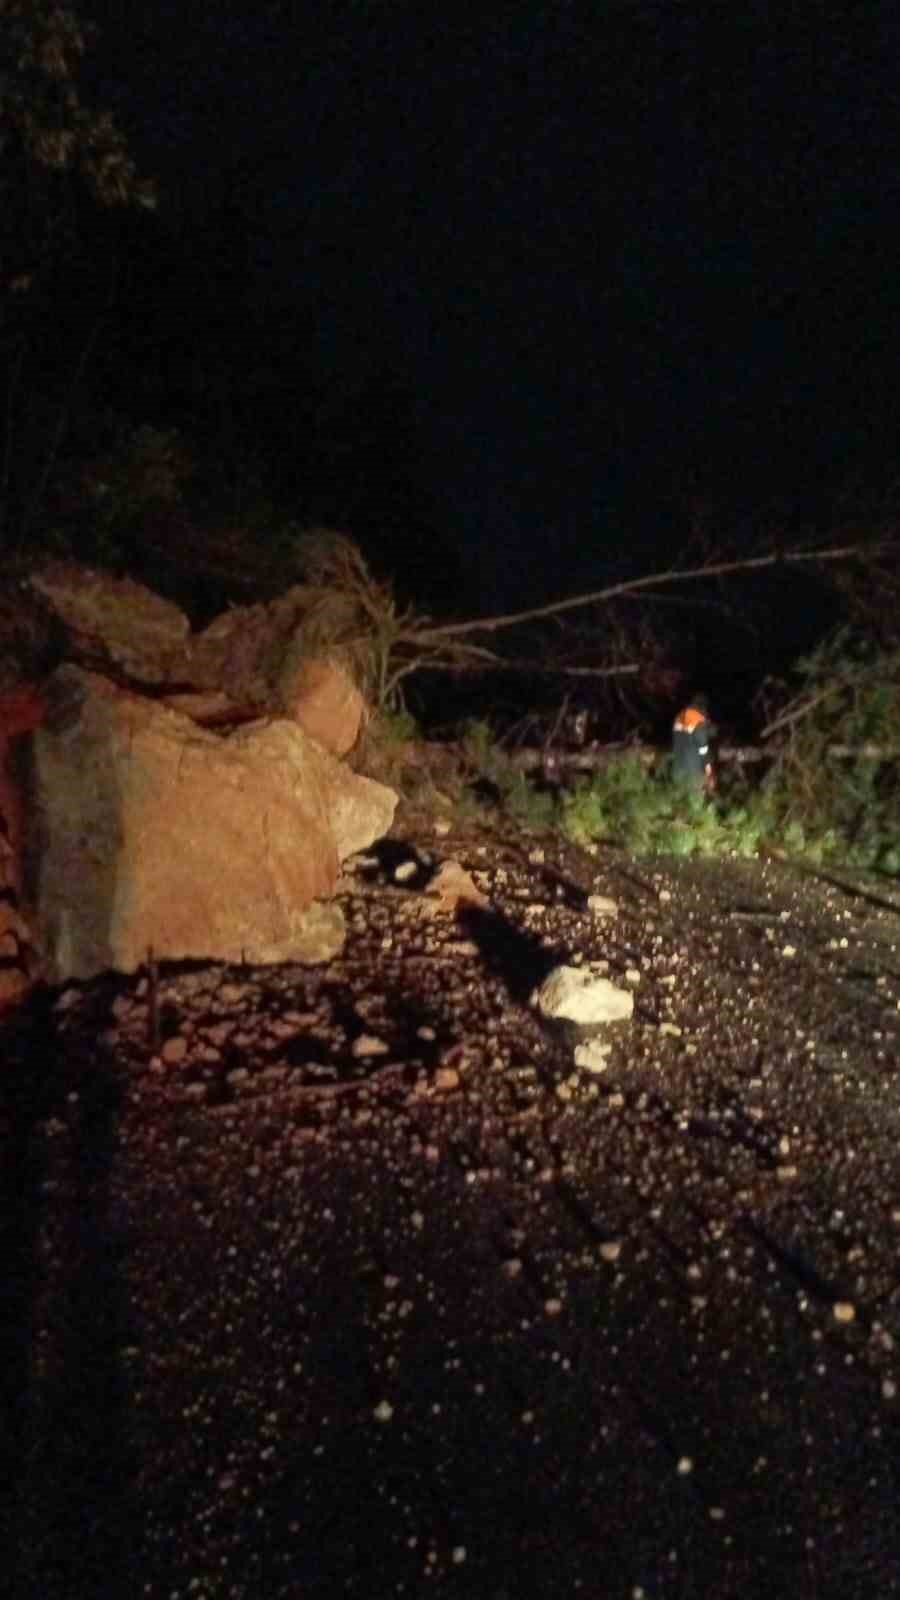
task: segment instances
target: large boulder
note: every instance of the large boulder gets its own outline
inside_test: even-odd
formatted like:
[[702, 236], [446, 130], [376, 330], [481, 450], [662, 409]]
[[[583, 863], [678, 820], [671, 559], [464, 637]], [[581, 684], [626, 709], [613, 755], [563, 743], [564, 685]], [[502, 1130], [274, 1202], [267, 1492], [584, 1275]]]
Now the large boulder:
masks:
[[33, 736], [30, 820], [27, 854], [31, 892], [49, 982], [88, 977], [110, 967], [131, 973], [152, 953], [159, 959], [191, 958], [256, 963], [310, 959], [308, 907], [335, 888], [340, 859], [378, 839], [390, 825], [397, 796], [383, 786], [357, 776], [286, 720], [254, 721], [221, 738], [168, 707], [122, 689], [76, 666], [64, 666], [47, 685], [48, 718]]
[[[298, 583], [268, 603], [231, 607], [190, 639], [188, 679], [199, 688], [223, 690], [237, 704], [261, 706], [300, 721], [315, 738], [339, 755], [345, 753], [355, 740], [363, 708], [361, 698], [345, 670], [331, 657], [328, 628], [338, 635], [352, 630], [353, 614], [350, 597], [333, 596], [328, 612], [328, 626], [321, 613], [321, 598], [318, 591]], [[313, 703], [317, 699], [324, 709], [324, 717]], [[306, 701], [306, 712], [298, 715], [302, 701]]]
[[67, 638], [67, 654], [102, 670], [110, 667], [140, 684], [180, 683], [185, 678], [190, 624], [187, 617], [178, 607], [137, 582], [69, 562], [57, 562], [36, 571], [29, 579], [30, 588], [61, 623]]
[[[269, 713], [295, 721], [326, 749], [337, 755], [346, 755], [356, 742], [366, 711], [364, 699], [349, 672], [328, 644], [319, 591], [297, 584], [272, 601], [228, 608], [200, 631], [192, 634], [188, 618], [178, 607], [137, 582], [69, 562], [55, 562], [32, 574], [29, 587], [61, 631], [61, 651], [65, 658], [140, 686], [164, 687], [167, 699], [192, 691], [223, 698], [224, 717]], [[339, 633], [351, 631], [353, 598], [337, 594], [329, 601], [328, 626]]]

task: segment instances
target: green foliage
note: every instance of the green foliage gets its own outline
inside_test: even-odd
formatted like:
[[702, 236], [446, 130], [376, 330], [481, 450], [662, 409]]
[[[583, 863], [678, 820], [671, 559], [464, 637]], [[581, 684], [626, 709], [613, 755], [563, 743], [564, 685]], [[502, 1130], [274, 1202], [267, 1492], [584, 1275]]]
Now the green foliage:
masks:
[[829, 863], [896, 873], [900, 850], [900, 650], [878, 648], [870, 639], [843, 628], [796, 665], [798, 690], [773, 726], [781, 741], [776, 759], [764, 782], [760, 802], [771, 831], [786, 850], [818, 864]]
[[650, 773], [641, 761], [627, 757], [611, 762], [592, 777], [579, 780], [562, 800], [561, 827], [567, 837], [578, 843], [605, 842], [619, 846], [636, 855], [665, 854], [679, 856], [752, 855], [758, 847], [765, 823], [749, 805], [709, 800], [699, 791], [675, 778], [666, 765], [657, 773]]
[[419, 737], [420, 731], [416, 718], [403, 706], [393, 708], [385, 707], [378, 713], [373, 731], [375, 737], [384, 747], [401, 746]]
[[558, 801], [551, 791], [539, 787], [519, 770], [510, 774], [501, 787], [501, 797], [504, 811], [520, 825], [533, 830], [542, 830], [554, 826], [558, 821]]
[[742, 776], [726, 777], [714, 799], [679, 784], [666, 768], [651, 776], [635, 759], [612, 762], [593, 777], [577, 781], [561, 802], [561, 826], [568, 837], [582, 843], [601, 841], [617, 844], [634, 854], [713, 855], [752, 855], [764, 844], [817, 865], [830, 864], [896, 874], [900, 869], [900, 651], [880, 650], [844, 629], [797, 665], [800, 690], [773, 725], [782, 740], [771, 769], [762, 783], [752, 788]]
[[509, 773], [510, 765], [508, 757], [498, 742], [496, 733], [487, 720], [471, 719], [463, 724], [461, 743], [463, 757], [479, 777], [495, 782]]
[[[540, 787], [514, 763], [497, 740], [495, 733], [488, 721], [475, 719], [464, 723], [461, 744], [464, 761], [471, 772], [495, 791], [495, 805], [519, 825], [530, 829], [539, 830], [554, 826], [558, 820], [558, 801], [553, 793]], [[484, 810], [484, 800], [480, 801], [469, 790], [470, 800], [466, 803], [476, 810]]]

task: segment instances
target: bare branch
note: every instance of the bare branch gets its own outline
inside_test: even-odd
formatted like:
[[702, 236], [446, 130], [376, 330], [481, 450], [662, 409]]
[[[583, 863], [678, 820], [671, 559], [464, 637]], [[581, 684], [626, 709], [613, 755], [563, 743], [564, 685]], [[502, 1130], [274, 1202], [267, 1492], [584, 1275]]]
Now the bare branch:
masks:
[[874, 542], [863, 541], [847, 545], [822, 547], [810, 550], [775, 551], [762, 555], [702, 565], [687, 569], [672, 569], [617, 583], [600, 590], [554, 602], [545, 606], [499, 616], [415, 631], [409, 641], [420, 645], [480, 631], [491, 632], [642, 592], [654, 586], [696, 581], [785, 564], [838, 561], [871, 554], [878, 550], [893, 546], [897, 541], [888, 539]]
[[596, 678], [607, 678], [637, 674], [641, 670], [639, 664], [633, 663], [598, 668], [547, 665], [526, 661], [511, 661], [487, 651], [473, 652], [471, 659], [467, 650], [465, 657], [443, 660], [439, 656], [412, 661], [405, 665], [405, 672], [425, 669], [459, 673], [498, 669], [508, 672], [519, 672], [531, 675], [547, 675], [555, 678], [566, 676]]

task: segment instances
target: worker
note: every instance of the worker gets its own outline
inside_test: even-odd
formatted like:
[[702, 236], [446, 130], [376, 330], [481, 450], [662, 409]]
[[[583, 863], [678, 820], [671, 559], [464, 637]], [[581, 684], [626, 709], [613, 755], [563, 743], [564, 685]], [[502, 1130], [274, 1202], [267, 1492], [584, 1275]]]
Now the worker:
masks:
[[711, 745], [717, 731], [709, 716], [709, 704], [705, 694], [697, 693], [678, 714], [674, 721], [672, 737], [672, 767], [676, 779], [706, 794], [714, 792], [716, 784]]

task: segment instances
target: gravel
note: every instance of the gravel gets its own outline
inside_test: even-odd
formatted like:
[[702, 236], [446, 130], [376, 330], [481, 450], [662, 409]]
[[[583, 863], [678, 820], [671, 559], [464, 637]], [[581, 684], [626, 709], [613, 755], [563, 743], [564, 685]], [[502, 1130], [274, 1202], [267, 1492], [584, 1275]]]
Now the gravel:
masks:
[[[98, 1595], [220, 1600], [440, 1594], [481, 1597], [881, 1597], [899, 1593], [900, 1339], [900, 894], [861, 884], [839, 885], [776, 863], [651, 863], [466, 827], [428, 833], [423, 821], [344, 867], [345, 950], [320, 968], [165, 968], [154, 996], [144, 974], [44, 993], [2, 1029], [4, 1474], [2, 1549], [14, 1553], [19, 1595], [65, 1600]], [[633, 987], [634, 1016], [608, 1028], [603, 1072], [576, 1063], [576, 1036], [532, 1007], [529, 996], [556, 965], [605, 963], [611, 982]], [[436, 912], [427, 879], [455, 859], [488, 899]]]

